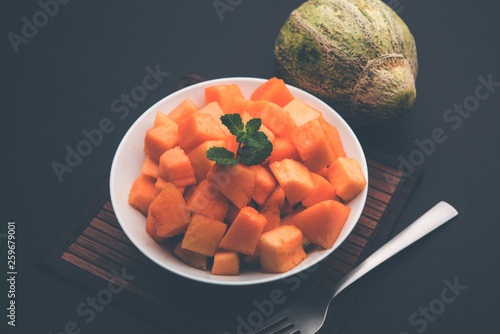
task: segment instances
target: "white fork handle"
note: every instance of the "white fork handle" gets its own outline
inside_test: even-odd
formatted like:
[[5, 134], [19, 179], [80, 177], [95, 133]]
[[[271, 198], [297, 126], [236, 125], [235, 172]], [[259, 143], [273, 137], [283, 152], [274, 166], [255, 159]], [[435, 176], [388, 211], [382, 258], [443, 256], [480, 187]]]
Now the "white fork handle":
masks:
[[380, 264], [443, 224], [459, 213], [448, 203], [441, 201], [405, 229], [367, 258], [336, 284], [332, 291], [332, 300], [341, 291]]

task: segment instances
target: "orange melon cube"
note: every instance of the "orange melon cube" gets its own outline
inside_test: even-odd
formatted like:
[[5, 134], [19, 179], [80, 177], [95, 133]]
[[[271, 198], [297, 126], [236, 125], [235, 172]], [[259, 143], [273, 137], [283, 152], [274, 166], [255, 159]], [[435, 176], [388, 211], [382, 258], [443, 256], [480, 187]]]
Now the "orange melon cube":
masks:
[[294, 206], [290, 204], [290, 203], [285, 197], [285, 201], [283, 209], [281, 211], [281, 216], [284, 217], [285, 217], [293, 213], [294, 211]]
[[306, 207], [310, 207], [320, 202], [328, 200], [334, 200], [336, 197], [336, 193], [335, 189], [328, 180], [321, 176], [317, 174], [311, 172], [311, 178], [315, 186], [315, 187], [309, 196], [302, 200], [302, 204]]
[[187, 203], [192, 195], [196, 189], [197, 188], [197, 184], [192, 185], [188, 186], [187, 186], [184, 191], [183, 196], [186, 202]]
[[150, 177], [157, 180], [158, 176], [159, 164], [155, 161], [149, 156], [147, 156], [145, 160], [141, 169], [141, 173], [142, 175]]
[[241, 253], [251, 255], [255, 253], [261, 234], [267, 223], [266, 218], [251, 207], [245, 207], [240, 210], [238, 215], [229, 228], [226, 234], [222, 239], [219, 245], [219, 247], [227, 250]]
[[217, 102], [225, 113], [228, 114], [235, 113], [234, 108], [235, 101], [238, 99], [243, 99], [243, 96], [239, 87], [235, 83], [230, 85], [226, 85], [212, 86], [205, 89], [205, 95], [206, 103], [209, 104], [213, 102]]
[[309, 241], [326, 249], [332, 248], [345, 223], [349, 215], [351, 209], [339, 202], [332, 200], [327, 200], [314, 205], [295, 215], [292, 220], [293, 224], [298, 227]]
[[239, 275], [240, 260], [238, 254], [234, 252], [225, 251], [220, 249], [215, 255], [211, 272], [212, 275]]
[[155, 161], [159, 161], [160, 156], [165, 152], [170, 149], [176, 146], [178, 142], [178, 127], [176, 123], [172, 123], [169, 125], [164, 125], [156, 127], [149, 129], [146, 133], [144, 144], [144, 151]]
[[219, 244], [226, 231], [227, 225], [217, 220], [206, 217], [200, 214], [194, 214], [185, 233], [182, 243], [182, 249], [188, 250], [207, 256], [214, 256], [218, 249]]
[[155, 241], [160, 242], [172, 236], [184, 233], [191, 219], [191, 216], [183, 197], [175, 185], [168, 182], [163, 191], [157, 195], [150, 205], [147, 218], [146, 227], [147, 232]]
[[178, 257], [185, 263], [194, 268], [202, 270], [207, 270], [208, 257], [201, 254], [184, 249], [181, 247], [182, 241], [174, 247], [174, 254]]
[[188, 207], [190, 211], [201, 214], [209, 218], [215, 219], [222, 222], [226, 216], [229, 206], [227, 199], [222, 194], [219, 190], [206, 180], [203, 180], [196, 188], [187, 202]]
[[301, 161], [300, 157], [294, 144], [292, 140], [276, 137], [273, 144], [273, 150], [270, 156], [267, 161], [270, 163], [277, 161], [280, 161], [286, 159], [292, 159], [296, 161]]
[[200, 109], [191, 99], [187, 98], [184, 100], [174, 109], [168, 115], [171, 119], [178, 123], [183, 120], [190, 117], [191, 116], [197, 111]]
[[335, 155], [335, 159], [339, 157], [344, 157], [346, 156], [340, 136], [338, 131], [337, 128], [322, 118], [319, 119], [319, 120], [323, 129], [323, 130], [327, 137], [330, 144], [331, 148]]
[[260, 264], [264, 272], [271, 273], [282, 273], [291, 270], [308, 257], [304, 250], [302, 244], [302, 234], [299, 229], [292, 225], [284, 225], [276, 228], [261, 235], [259, 243], [260, 255]]
[[275, 204], [280, 208], [278, 209], [283, 210], [285, 203], [285, 193], [283, 189], [280, 185], [277, 185], [276, 187], [266, 201], [262, 207], [266, 207], [271, 206]]
[[351, 200], [364, 189], [367, 183], [365, 177], [357, 160], [345, 157], [338, 157], [328, 169], [328, 179], [335, 189], [338, 196], [342, 198], [346, 202]]
[[226, 139], [225, 143], [225, 145], [224, 147], [235, 154], [235, 157], [237, 153], [237, 149], [239, 144], [236, 140], [236, 136], [230, 136]]
[[299, 213], [305, 210], [307, 208], [304, 206], [299, 204], [295, 209], [292, 206], [291, 208], [291, 212], [287, 213], [283, 217], [281, 220], [281, 224], [284, 225], [294, 225], [294, 217]]
[[236, 98], [233, 102], [232, 111], [228, 113], [237, 113], [241, 115], [244, 113], [242, 112], [247, 112], [253, 117], [258, 117], [253, 114], [253, 113], [255, 106], [255, 102], [244, 98]]
[[256, 173], [248, 167], [240, 164], [235, 166], [223, 165], [214, 164], [206, 178], [218, 189], [236, 206], [241, 209], [248, 204], [254, 191], [256, 184]]
[[250, 114], [254, 117], [259, 117], [262, 119], [262, 123], [268, 128], [277, 136], [284, 138], [290, 139], [292, 135], [293, 131], [296, 127], [294, 122], [289, 113], [285, 111], [279, 106], [271, 102], [265, 101], [260, 101], [255, 103], [253, 110]]
[[229, 205], [228, 210], [224, 221], [226, 224], [231, 225], [235, 218], [236, 218], [240, 211], [241, 210], [232, 203], [230, 202], [228, 203]]
[[269, 167], [283, 189], [286, 197], [292, 206], [298, 203], [307, 197], [311, 193], [314, 188], [314, 184], [311, 179], [309, 170], [302, 163], [289, 159], [284, 159], [284, 160], [271, 163]]
[[282, 108], [289, 113], [291, 117], [294, 121], [297, 127], [299, 127], [311, 120], [323, 117], [319, 111], [315, 109], [298, 99], [294, 99], [289, 103]]
[[143, 175], [140, 175], [134, 182], [131, 188], [129, 195], [128, 201], [130, 205], [139, 211], [146, 216], [150, 205], [156, 196], [156, 193], [154, 179]]
[[330, 164], [336, 157], [331, 147], [328, 139], [318, 119], [314, 119], [300, 126], [295, 129], [292, 136], [293, 142], [304, 164], [313, 172], [317, 172]]
[[173, 124], [177, 124], [176, 122], [171, 119], [171, 118], [164, 114], [160, 111], [159, 110], [156, 114], [154, 122], [154, 127], [157, 127], [165, 125], [168, 126], [173, 126]]
[[321, 176], [325, 178], [327, 178], [328, 167], [324, 167], [324, 168], [317, 172], [316, 173]]
[[204, 107], [198, 111], [199, 112], [197, 113], [210, 115], [213, 119], [220, 127], [226, 137], [231, 136], [231, 134], [228, 128], [223, 124], [221, 118], [219, 118], [225, 114], [217, 102], [211, 102]]
[[291, 94], [283, 80], [273, 77], [263, 84], [257, 88], [251, 96], [251, 100], [256, 101], [262, 100], [266, 100], [274, 103], [283, 108], [287, 104], [294, 99], [293, 95]]
[[188, 157], [191, 162], [193, 168], [194, 168], [196, 180], [198, 183], [206, 179], [208, 173], [212, 167], [216, 163], [210, 160], [206, 157], [206, 153], [210, 147], [223, 147], [226, 145], [226, 141], [222, 140], [218, 141], [209, 141], [205, 142], [198, 146], [188, 153]]
[[248, 264], [252, 266], [256, 266], [259, 265], [260, 252], [258, 248], [254, 254], [250, 255], [243, 255], [243, 261]]
[[[157, 178], [155, 185], [155, 189], [158, 195], [164, 189], [169, 182], [160, 177]], [[186, 187], [182, 187], [176, 186], [180, 193], [183, 194], [185, 193]]]
[[281, 213], [279, 208], [277, 204], [272, 204], [274, 205], [264, 207], [260, 212], [266, 219], [267, 221], [266, 227], [265, 225], [263, 232], [266, 232], [275, 228], [281, 225]]
[[222, 140], [226, 138], [225, 134], [217, 123], [213, 119], [211, 115], [197, 113], [179, 123], [178, 135], [179, 137], [179, 144], [187, 153], [204, 142], [214, 140]]
[[256, 173], [256, 183], [254, 191], [252, 195], [252, 199], [259, 205], [262, 206], [267, 199], [275, 188], [276, 184], [276, 180], [272, 174], [265, 168], [261, 165], [256, 165], [248, 167], [252, 170]]
[[169, 150], [162, 154], [159, 165], [159, 176], [168, 182], [172, 183], [178, 187], [185, 187], [191, 184], [196, 184], [196, 179], [194, 174], [194, 170], [188, 157], [183, 150], [179, 146]]

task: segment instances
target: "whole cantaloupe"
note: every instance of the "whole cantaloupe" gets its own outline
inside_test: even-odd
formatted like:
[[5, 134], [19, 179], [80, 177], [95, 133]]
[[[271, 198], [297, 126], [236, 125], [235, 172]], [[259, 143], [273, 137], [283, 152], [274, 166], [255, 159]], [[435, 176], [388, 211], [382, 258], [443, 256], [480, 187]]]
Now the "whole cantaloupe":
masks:
[[353, 126], [371, 124], [396, 118], [404, 114], [413, 106], [416, 95], [415, 83], [418, 68], [415, 41], [407, 26], [391, 8], [379, 0], [309, 0], [291, 13], [280, 32], [275, 45], [275, 59], [278, 75], [288, 83], [303, 89], [317, 96], [329, 104]]

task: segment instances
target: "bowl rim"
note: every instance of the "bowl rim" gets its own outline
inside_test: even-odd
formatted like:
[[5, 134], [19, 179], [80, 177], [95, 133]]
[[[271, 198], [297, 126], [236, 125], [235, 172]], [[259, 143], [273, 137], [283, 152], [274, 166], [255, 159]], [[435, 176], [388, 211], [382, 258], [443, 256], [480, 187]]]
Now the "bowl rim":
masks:
[[[125, 234], [137, 249], [149, 259], [161, 267], [180, 276], [196, 281], [211, 284], [227, 286], [241, 286], [262, 284], [284, 279], [309, 269], [325, 259], [333, 253], [346, 239], [351, 234], [361, 215], [366, 204], [368, 189], [368, 183], [360, 194], [356, 195], [361, 197], [360, 210], [356, 212], [354, 218], [356, 222], [347, 230], [343, 237], [339, 236], [335, 242], [336, 246], [329, 249], [323, 249], [324, 253], [320, 255], [304, 268], [296, 271], [297, 267], [293, 268], [285, 273], [262, 273], [265, 277], [248, 281], [228, 280], [226, 281], [222, 280], [226, 276], [210, 275], [221, 278], [220, 280], [212, 280], [200, 277], [196, 277], [168, 265], [168, 262], [158, 260], [143, 247], [128, 230], [119, 211], [114, 211], [116, 218]], [[158, 111], [161, 104], [167, 99], [172, 99], [179, 95], [185, 94], [185, 90], [195, 90], [201, 86], [224, 84], [230, 84], [235, 81], [242, 82], [258, 83], [262, 84], [270, 79], [266, 79], [253, 77], [227, 77], [203, 81], [183, 88], [165, 96], [148, 108], [134, 121], [120, 141], [114, 155], [110, 171], [109, 187], [111, 203], [114, 210], [118, 207], [116, 195], [113, 191], [113, 186], [116, 181], [116, 171], [119, 167], [118, 156], [128, 138], [134, 133], [134, 130], [142, 120], [153, 110]], [[329, 112], [338, 116], [340, 122], [342, 122], [345, 129], [354, 140], [354, 144], [362, 159], [359, 163], [367, 181], [368, 181], [368, 170], [366, 158], [364, 151], [357, 137], [352, 129], [342, 116], [327, 104], [317, 97], [306, 91], [291, 85], [285, 84], [292, 91], [299, 91], [313, 99], [321, 106], [320, 113]], [[352, 209], [350, 215], [353, 214]]]

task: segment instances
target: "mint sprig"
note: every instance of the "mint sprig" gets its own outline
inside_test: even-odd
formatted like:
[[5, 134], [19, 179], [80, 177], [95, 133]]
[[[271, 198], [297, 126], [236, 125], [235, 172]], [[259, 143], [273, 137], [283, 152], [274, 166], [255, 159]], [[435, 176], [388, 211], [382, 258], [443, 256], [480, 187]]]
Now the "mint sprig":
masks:
[[235, 158], [234, 153], [222, 147], [211, 147], [206, 153], [207, 159], [214, 161], [218, 164], [236, 165], [240, 163], [247, 166], [257, 165], [265, 161], [271, 154], [274, 147], [267, 137], [265, 133], [259, 130], [262, 125], [261, 118], [255, 118], [251, 119], [244, 125], [240, 115], [235, 113], [221, 116], [221, 121], [229, 130], [232, 135], [236, 136], [236, 140], [239, 144], [237, 151], [237, 155]]

